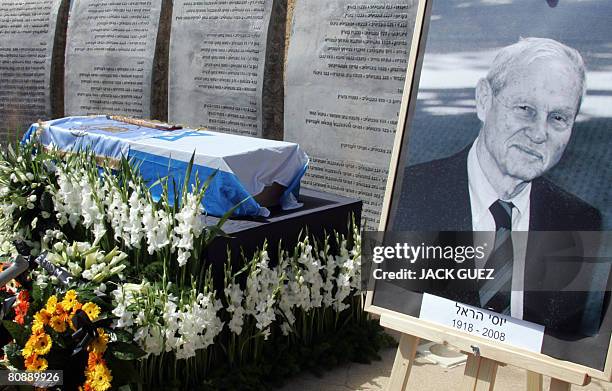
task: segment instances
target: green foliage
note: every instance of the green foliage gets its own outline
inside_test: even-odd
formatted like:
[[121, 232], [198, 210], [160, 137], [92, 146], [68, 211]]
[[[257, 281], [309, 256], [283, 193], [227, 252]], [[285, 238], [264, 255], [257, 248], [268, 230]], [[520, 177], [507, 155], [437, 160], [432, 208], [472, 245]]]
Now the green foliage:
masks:
[[3, 325], [17, 344], [23, 346], [27, 340], [29, 336], [28, 330], [23, 326], [19, 324], [12, 321], [6, 320], [2, 321]]
[[14, 367], [20, 369], [24, 369], [24, 362], [23, 358], [21, 354], [21, 350], [20, 346], [15, 343], [9, 343], [3, 347], [4, 353], [9, 363]]
[[[201, 385], [201, 389], [209, 390], [245, 390], [262, 391], [281, 386], [287, 382], [290, 378], [304, 371], [309, 371], [318, 376], [323, 376], [325, 372], [343, 364], [351, 362], [368, 363], [375, 360], [380, 360], [378, 350], [394, 345], [393, 339], [387, 335], [377, 321], [369, 319], [362, 322], [350, 322], [342, 329], [335, 332], [323, 333], [307, 345], [285, 338], [280, 337], [266, 344], [261, 360], [257, 362], [249, 362], [237, 367], [230, 368], [224, 365], [219, 366], [209, 374], [207, 381]], [[182, 389], [189, 389], [189, 385], [184, 384]]]
[[[129, 390], [133, 388], [129, 385], [141, 384], [141, 380], [137, 369], [132, 361], [109, 359], [107, 363], [109, 368], [113, 375], [113, 383], [117, 389], [121, 390], [122, 389]], [[138, 389], [135, 385], [133, 389]]]
[[131, 343], [120, 341], [108, 343], [108, 349], [117, 359], [131, 361], [139, 359], [145, 356], [147, 354], [142, 349], [138, 347]]

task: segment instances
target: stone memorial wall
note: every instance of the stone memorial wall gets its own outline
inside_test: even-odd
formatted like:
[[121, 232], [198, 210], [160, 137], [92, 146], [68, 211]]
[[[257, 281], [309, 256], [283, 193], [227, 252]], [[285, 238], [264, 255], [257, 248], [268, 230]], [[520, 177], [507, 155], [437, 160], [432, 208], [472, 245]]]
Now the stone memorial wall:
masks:
[[168, 121], [184, 123], [193, 126], [203, 126], [213, 131], [261, 137], [263, 133], [262, 118], [262, 94], [269, 23], [274, 0], [224, 0], [210, 1], [176, 0], [174, 4], [171, 33], [168, 91]]
[[157, 87], [152, 85], [152, 72], [156, 49], [156, 42], [163, 0], [114, 0], [110, 1], [80, 0], [72, 3], [68, 25], [65, 71], [65, 115], [81, 115], [107, 113], [144, 118], [151, 118], [151, 90]]
[[411, 40], [416, 16], [417, 0], [384, 0], [380, 1], [350, 0], [316, 1], [317, 7], [309, 0], [296, 1], [293, 13], [293, 23], [286, 68], [285, 140], [299, 143], [310, 156], [311, 163], [302, 185], [364, 200], [363, 215], [369, 229], [378, 228], [401, 101]]
[[378, 227], [416, 12], [416, 0], [335, 0], [331, 1], [281, 0], [103, 0], [32, 0], [28, 1], [0, 0], [0, 116], [5, 127], [12, 127], [22, 133], [32, 121], [63, 116], [109, 113], [164, 120], [229, 133], [299, 142], [311, 157], [311, 166], [303, 181], [304, 185], [364, 200], [364, 215], [369, 228]]
[[30, 0], [26, 1], [0, 0], [0, 143], [4, 144], [8, 141], [22, 134], [26, 127], [33, 122], [50, 118], [54, 111], [52, 95], [53, 62], [54, 44], [62, 0]]

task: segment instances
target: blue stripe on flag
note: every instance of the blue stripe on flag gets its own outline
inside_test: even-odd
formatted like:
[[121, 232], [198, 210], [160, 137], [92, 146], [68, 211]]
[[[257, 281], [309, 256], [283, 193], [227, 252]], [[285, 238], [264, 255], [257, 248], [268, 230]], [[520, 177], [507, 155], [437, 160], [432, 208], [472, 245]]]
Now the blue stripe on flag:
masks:
[[[199, 165], [193, 164], [192, 173], [189, 183], [190, 187], [195, 184], [196, 175], [202, 184], [208, 177], [217, 171], [215, 176], [209, 185], [203, 200], [203, 204], [207, 213], [214, 216], [221, 216], [240, 202], [244, 201], [234, 212], [234, 216], [259, 216], [262, 208], [248, 193], [241, 184], [235, 174], [222, 171]], [[169, 197], [172, 202], [174, 198], [174, 190], [172, 180], [174, 178], [179, 194], [182, 189], [187, 168], [188, 162], [182, 161], [131, 149], [128, 158], [138, 165], [141, 174], [149, 185], [161, 178], [168, 177]], [[156, 201], [161, 197], [162, 189], [160, 184], [150, 189], [152, 195]]]

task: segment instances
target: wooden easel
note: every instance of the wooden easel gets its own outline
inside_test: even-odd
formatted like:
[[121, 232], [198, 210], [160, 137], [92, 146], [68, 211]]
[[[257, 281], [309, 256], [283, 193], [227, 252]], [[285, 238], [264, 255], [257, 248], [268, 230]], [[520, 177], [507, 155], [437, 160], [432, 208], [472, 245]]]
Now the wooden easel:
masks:
[[[472, 352], [468, 353], [468, 357], [461, 386], [458, 390], [465, 391], [493, 391], [498, 367], [507, 364], [480, 356], [477, 348]], [[420, 339], [415, 336], [402, 333], [386, 391], [402, 391], [407, 390], [407, 385], [411, 369], [415, 359], [417, 347]], [[567, 378], [552, 378], [549, 391], [570, 391], [572, 380], [574, 380], [574, 384], [585, 385], [591, 380], [586, 374], [577, 374], [567, 373]], [[543, 391], [543, 376], [537, 372], [527, 371], [527, 378], [526, 391]], [[381, 323], [388, 323], [381, 319]], [[562, 373], [558, 374], [563, 377]]]

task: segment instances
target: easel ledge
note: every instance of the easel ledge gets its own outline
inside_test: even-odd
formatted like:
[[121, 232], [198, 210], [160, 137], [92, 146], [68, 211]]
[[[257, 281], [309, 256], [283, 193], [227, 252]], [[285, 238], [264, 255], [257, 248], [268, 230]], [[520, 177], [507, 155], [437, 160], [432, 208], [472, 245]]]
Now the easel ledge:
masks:
[[[528, 370], [527, 387], [528, 391], [542, 391], [542, 374], [552, 378], [550, 387], [550, 391], [567, 391], [571, 388], [570, 384], [585, 386], [590, 382], [590, 376], [584, 371], [580, 370], [579, 365], [556, 360], [544, 363], [541, 358], [524, 351], [507, 346], [499, 345], [493, 349], [488, 347], [487, 340], [457, 332], [451, 331], [441, 326], [421, 320], [413, 320], [382, 312], [380, 320], [382, 326], [398, 331], [402, 333], [387, 390], [392, 391], [405, 390], [420, 338], [455, 347], [468, 353], [468, 359], [462, 384], [461, 390], [493, 390], [498, 366], [507, 364]], [[472, 354], [475, 350], [478, 354]]]

